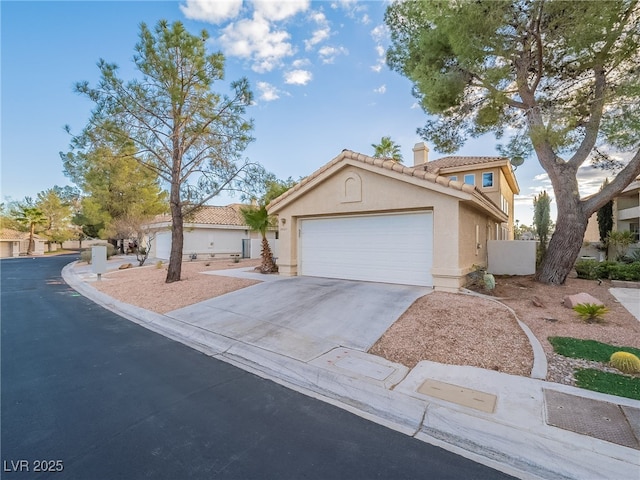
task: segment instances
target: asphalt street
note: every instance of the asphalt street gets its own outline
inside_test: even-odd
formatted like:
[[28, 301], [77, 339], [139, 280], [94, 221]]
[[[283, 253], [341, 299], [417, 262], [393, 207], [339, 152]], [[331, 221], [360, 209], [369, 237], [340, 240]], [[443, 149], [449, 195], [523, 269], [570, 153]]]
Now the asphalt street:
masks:
[[59, 275], [62, 268], [78, 256], [1, 260], [1, 450], [3, 479], [210, 479], [217, 478], [250, 479], [498, 479], [511, 477], [454, 454], [366, 420], [331, 405], [306, 396], [215, 359], [145, 329], [94, 304], [67, 286]]

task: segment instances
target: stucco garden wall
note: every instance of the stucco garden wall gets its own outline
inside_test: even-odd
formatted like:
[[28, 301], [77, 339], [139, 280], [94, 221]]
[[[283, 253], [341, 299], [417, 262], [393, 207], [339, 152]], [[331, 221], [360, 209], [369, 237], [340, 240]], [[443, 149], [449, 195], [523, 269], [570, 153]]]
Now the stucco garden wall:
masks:
[[535, 273], [536, 267], [536, 246], [538, 242], [534, 241], [510, 241], [490, 240], [488, 243], [488, 259], [487, 272], [498, 275], [531, 275]]

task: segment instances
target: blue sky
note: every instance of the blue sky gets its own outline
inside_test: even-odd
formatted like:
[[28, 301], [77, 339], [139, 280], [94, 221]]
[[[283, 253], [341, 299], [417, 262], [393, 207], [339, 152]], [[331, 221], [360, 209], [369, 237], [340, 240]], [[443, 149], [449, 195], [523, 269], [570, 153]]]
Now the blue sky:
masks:
[[[163, 1], [60, 2], [2, 1], [0, 5], [1, 25], [1, 109], [2, 201], [32, 196], [52, 186], [71, 184], [63, 174], [59, 151], [68, 151], [69, 135], [63, 130], [66, 124], [79, 133], [89, 117], [91, 102], [73, 92], [74, 83], [85, 80], [94, 86], [99, 79], [96, 64], [100, 58], [120, 65], [120, 76], [128, 80], [136, 75], [131, 62], [141, 22], [153, 27], [158, 20], [182, 21], [194, 35], [205, 29], [210, 33], [209, 49], [223, 52], [226, 57], [226, 81], [248, 77], [256, 100], [246, 114], [255, 121], [254, 141], [244, 153], [249, 159], [259, 162], [280, 178], [296, 178], [310, 174], [346, 148], [372, 155], [372, 145], [386, 135], [399, 144], [406, 164], [412, 165], [412, 146], [421, 140], [415, 132], [427, 118], [412, 98], [410, 81], [387, 68], [383, 57], [390, 40], [382, 19], [388, 2], [344, 0], [186, 1]], [[531, 225], [533, 195], [546, 188], [552, 194], [548, 179], [534, 157], [529, 159], [515, 172], [522, 192], [516, 202], [516, 219]], [[469, 141], [458, 155], [497, 155], [493, 136]], [[583, 193], [593, 192], [603, 179], [599, 172], [584, 172]], [[224, 196], [211, 203], [224, 204], [238, 200]], [[225, 82], [215, 89], [229, 94]], [[430, 159], [444, 156], [431, 149]]]

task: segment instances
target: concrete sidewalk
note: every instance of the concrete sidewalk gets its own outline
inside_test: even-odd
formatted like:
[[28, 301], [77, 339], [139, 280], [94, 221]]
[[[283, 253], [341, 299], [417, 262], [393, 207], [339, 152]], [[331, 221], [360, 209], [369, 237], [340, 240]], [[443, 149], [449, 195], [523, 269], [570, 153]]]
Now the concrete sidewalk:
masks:
[[[90, 268], [73, 263], [64, 268], [63, 276], [69, 285], [92, 300], [145, 327], [220, 359], [304, 393], [339, 406], [366, 418], [520, 478], [622, 479], [640, 477], [640, 402], [558, 384], [471, 367], [454, 366], [422, 361], [413, 370], [365, 352], [391, 321], [388, 317], [358, 343], [357, 331], [347, 331], [341, 337], [340, 328], [347, 322], [337, 311], [314, 310], [318, 328], [308, 331], [303, 320], [282, 324], [273, 313], [258, 308], [271, 290], [260, 284], [163, 315], [118, 302], [90, 286], [96, 279]], [[399, 307], [426, 292], [408, 290], [400, 286], [366, 284], [397, 295], [402, 292], [406, 297]], [[235, 269], [211, 274], [253, 277], [256, 273]], [[301, 279], [309, 295], [319, 294], [313, 286], [318, 279]], [[272, 276], [259, 276], [277, 286], [292, 280]], [[109, 263], [109, 268], [116, 268], [125, 260]], [[402, 314], [389, 312], [387, 317]], [[350, 282], [356, 289], [359, 282]]]

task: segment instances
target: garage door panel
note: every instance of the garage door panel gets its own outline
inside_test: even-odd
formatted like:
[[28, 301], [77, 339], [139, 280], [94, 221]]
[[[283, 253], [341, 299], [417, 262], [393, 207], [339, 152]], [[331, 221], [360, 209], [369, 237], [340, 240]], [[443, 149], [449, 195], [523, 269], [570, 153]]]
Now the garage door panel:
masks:
[[421, 285], [431, 285], [432, 241], [432, 218], [430, 213], [399, 214], [370, 216], [341, 217], [303, 220], [301, 224], [300, 251], [300, 269], [302, 275]]
[[156, 257], [162, 259], [170, 259], [171, 241], [171, 232], [160, 232], [155, 236], [156, 248]]

